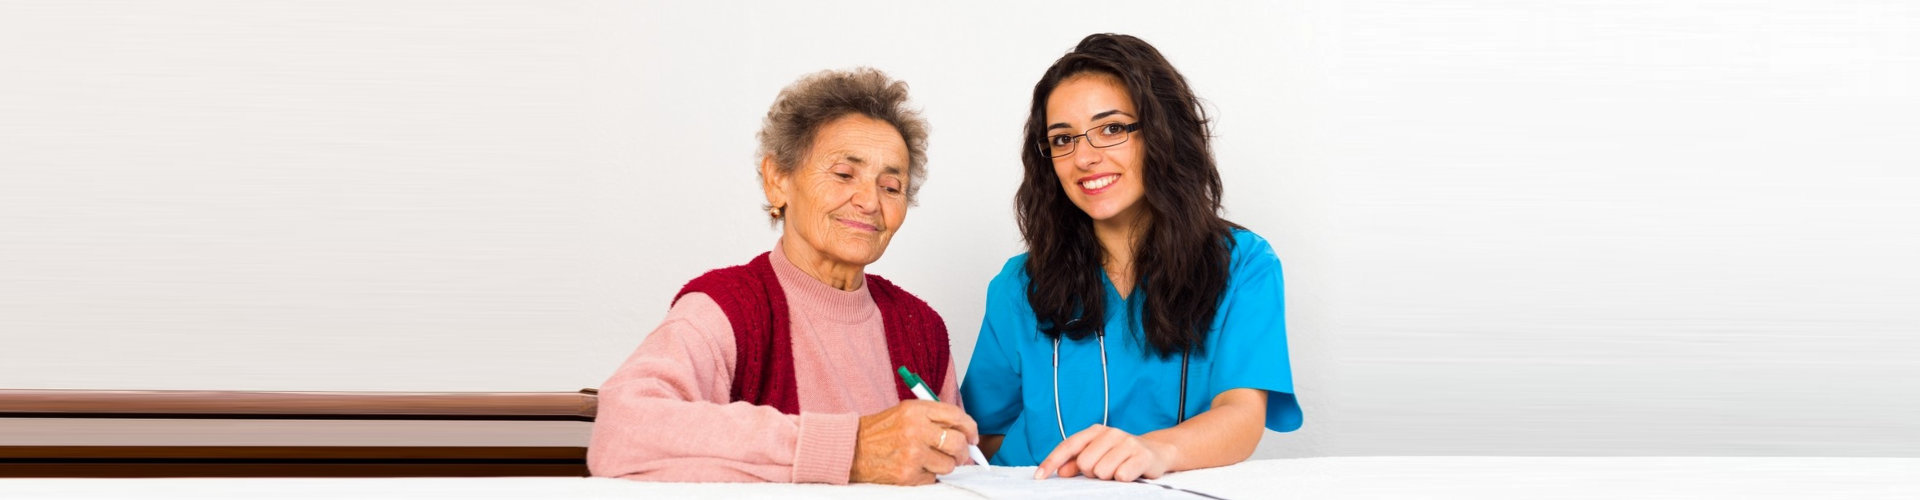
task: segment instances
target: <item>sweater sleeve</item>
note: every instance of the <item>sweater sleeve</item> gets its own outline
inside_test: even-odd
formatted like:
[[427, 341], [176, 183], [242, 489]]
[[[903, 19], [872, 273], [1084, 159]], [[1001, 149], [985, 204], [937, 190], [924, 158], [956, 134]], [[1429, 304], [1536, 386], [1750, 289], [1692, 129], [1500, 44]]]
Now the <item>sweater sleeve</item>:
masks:
[[963, 407], [958, 387], [958, 376], [955, 370], [954, 364], [949, 360], [942, 387], [938, 389], [937, 397], [943, 402]]
[[718, 304], [705, 294], [693, 293], [681, 297], [662, 322], [599, 389], [599, 407], [588, 452], [588, 465], [593, 475], [655, 481], [700, 482], [813, 482], [843, 484], [848, 482], [858, 427], [858, 415], [806, 413], [791, 416], [771, 407], [729, 401], [736, 352], [731, 326]]

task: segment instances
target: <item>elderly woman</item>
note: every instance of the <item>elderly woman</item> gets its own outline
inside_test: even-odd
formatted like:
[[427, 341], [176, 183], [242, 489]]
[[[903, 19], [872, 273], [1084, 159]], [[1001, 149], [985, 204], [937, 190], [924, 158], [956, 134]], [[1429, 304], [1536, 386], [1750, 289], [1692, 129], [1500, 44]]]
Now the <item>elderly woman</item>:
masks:
[[[907, 104], [907, 86], [874, 69], [827, 71], [804, 77], [779, 93], [760, 130], [760, 176], [769, 217], [783, 228], [774, 248], [744, 265], [711, 271], [691, 281], [678, 293], [665, 319], [601, 387], [599, 411], [587, 457], [593, 475], [659, 481], [927, 484], [967, 460], [966, 445], [979, 442], [974, 422], [961, 410], [944, 322], [923, 301], [863, 269], [882, 256], [925, 177], [926, 124]], [[895, 374], [898, 366], [923, 376], [944, 403], [918, 400]]]

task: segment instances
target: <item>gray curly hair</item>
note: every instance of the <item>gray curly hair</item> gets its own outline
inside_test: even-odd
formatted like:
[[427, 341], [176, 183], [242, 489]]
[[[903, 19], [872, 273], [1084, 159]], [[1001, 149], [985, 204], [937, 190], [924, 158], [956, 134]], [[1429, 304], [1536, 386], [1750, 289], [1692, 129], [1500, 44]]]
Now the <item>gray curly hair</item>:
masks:
[[849, 70], [825, 70], [804, 76], [781, 91], [766, 116], [757, 137], [760, 143], [757, 157], [772, 156], [781, 172], [789, 173], [801, 164], [819, 130], [832, 121], [851, 113], [857, 113], [891, 124], [904, 139], [909, 152], [908, 181], [905, 192], [909, 206], [916, 203], [916, 195], [926, 176], [925, 166], [928, 125], [917, 110], [908, 108], [908, 86], [871, 67], [859, 67]]

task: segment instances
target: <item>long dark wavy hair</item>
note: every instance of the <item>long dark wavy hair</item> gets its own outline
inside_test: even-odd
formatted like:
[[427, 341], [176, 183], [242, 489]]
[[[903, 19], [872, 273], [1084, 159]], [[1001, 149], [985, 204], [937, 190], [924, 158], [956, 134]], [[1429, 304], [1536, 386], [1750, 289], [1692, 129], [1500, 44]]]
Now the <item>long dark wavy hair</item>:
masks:
[[1127, 314], [1130, 331], [1138, 333], [1141, 326], [1152, 351], [1163, 358], [1182, 352], [1204, 352], [1204, 340], [1228, 283], [1233, 224], [1220, 216], [1223, 186], [1211, 152], [1208, 116], [1180, 73], [1153, 47], [1137, 37], [1115, 34], [1091, 34], [1053, 64], [1036, 85], [1021, 147], [1025, 176], [1016, 196], [1017, 217], [1030, 254], [1025, 269], [1030, 279], [1026, 295], [1044, 333], [1051, 338], [1082, 339], [1105, 329], [1106, 294], [1101, 282], [1105, 252], [1094, 233], [1092, 219], [1069, 200], [1053, 167], [1053, 158], [1043, 150], [1047, 99], [1062, 81], [1087, 73], [1110, 75], [1123, 84], [1138, 114], [1138, 143], [1143, 146], [1144, 222], [1134, 253], [1133, 267], [1139, 300], [1130, 300], [1138, 309]]

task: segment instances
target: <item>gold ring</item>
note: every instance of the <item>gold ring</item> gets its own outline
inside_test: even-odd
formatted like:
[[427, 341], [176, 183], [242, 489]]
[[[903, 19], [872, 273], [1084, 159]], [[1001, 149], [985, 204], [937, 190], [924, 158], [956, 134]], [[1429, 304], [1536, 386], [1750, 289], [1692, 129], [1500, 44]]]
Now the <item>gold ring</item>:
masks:
[[939, 441], [936, 447], [944, 449], [944, 442], [947, 435], [948, 429], [943, 429], [939, 437]]

